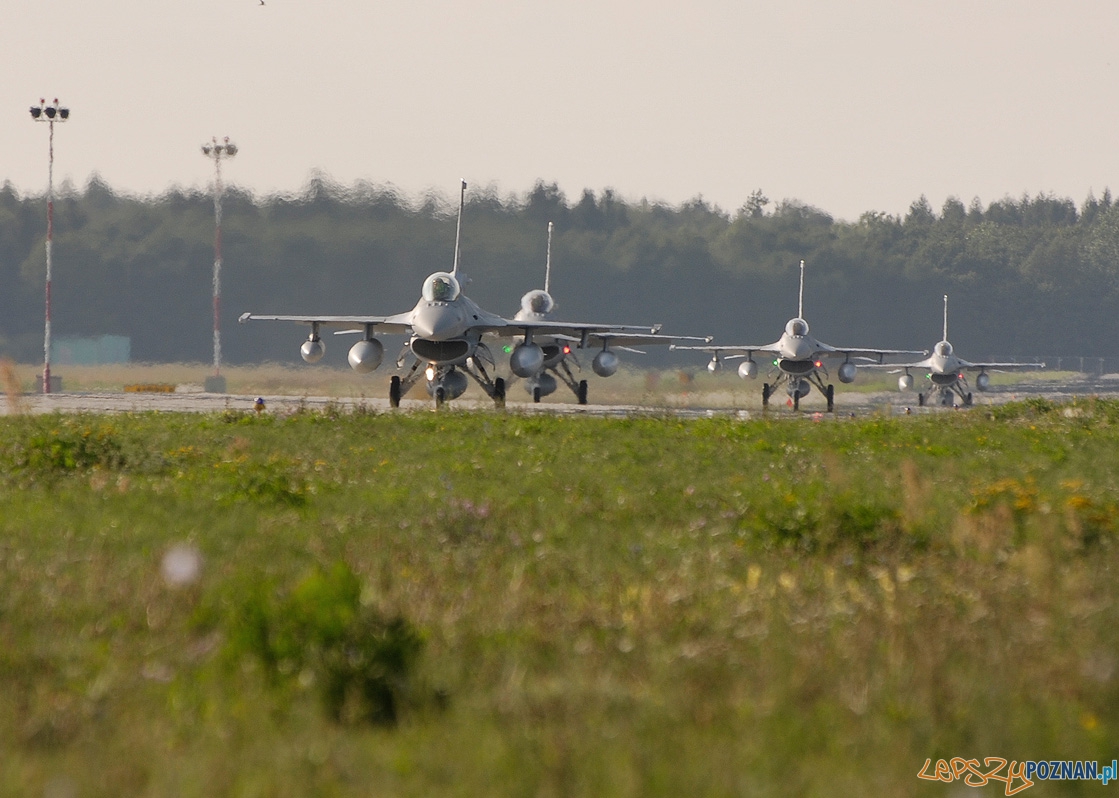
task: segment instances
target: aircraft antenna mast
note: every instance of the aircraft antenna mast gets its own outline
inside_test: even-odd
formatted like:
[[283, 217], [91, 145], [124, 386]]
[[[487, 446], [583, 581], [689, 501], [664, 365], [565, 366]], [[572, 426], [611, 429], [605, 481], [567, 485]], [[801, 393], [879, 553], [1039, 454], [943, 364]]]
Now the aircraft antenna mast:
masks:
[[546, 264], [546, 271], [544, 289], [545, 293], [550, 294], [550, 279], [551, 257], [551, 248], [553, 228], [553, 223], [549, 221], [548, 228]]
[[948, 331], [948, 295], [944, 295], [944, 308], [943, 331], [943, 340], [948, 341], [947, 329]]
[[453, 268], [451, 274], [457, 278], [458, 274], [460, 249], [461, 231], [461, 224], [463, 213], [465, 197], [465, 192], [467, 185], [466, 180], [461, 180], [460, 203], [457, 226]]
[[805, 265], [803, 258], [800, 262], [800, 284], [798, 308], [798, 318], [804, 319], [803, 310], [804, 273]]

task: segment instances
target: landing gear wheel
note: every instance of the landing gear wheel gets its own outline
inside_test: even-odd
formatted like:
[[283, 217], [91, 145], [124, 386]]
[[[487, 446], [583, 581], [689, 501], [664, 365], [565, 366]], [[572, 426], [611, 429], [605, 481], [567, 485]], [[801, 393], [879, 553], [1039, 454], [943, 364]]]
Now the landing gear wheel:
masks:
[[925, 396], [923, 393], [919, 393], [921, 394], [918, 394], [918, 405], [920, 406], [924, 406], [925, 404]]
[[492, 397], [496, 407], [501, 408], [505, 407], [506, 388], [504, 379], [499, 377], [494, 380], [494, 384]]
[[966, 394], [964, 401], [964, 406], [971, 406], [973, 402], [973, 396], [971, 392]]
[[577, 403], [580, 405], [587, 405], [588, 382], [584, 379], [578, 383], [578, 388], [576, 393]]
[[446, 394], [444, 386], [439, 386], [434, 389], [433, 394], [436, 408], [441, 408], [445, 402]]
[[539, 403], [541, 399], [541, 391], [540, 386], [535, 386], [532, 391], [532, 397], [534, 403]]
[[762, 390], [762, 403], [763, 407], [768, 407], [771, 390], [769, 383], [763, 383]]
[[793, 402], [793, 411], [799, 411], [799, 401], [800, 397], [799, 392], [794, 393], [792, 400]]
[[827, 412], [834, 412], [834, 385], [828, 384], [826, 388]]
[[392, 376], [390, 383], [389, 396], [390, 406], [393, 408], [399, 408], [401, 397], [401, 380], [399, 376]]

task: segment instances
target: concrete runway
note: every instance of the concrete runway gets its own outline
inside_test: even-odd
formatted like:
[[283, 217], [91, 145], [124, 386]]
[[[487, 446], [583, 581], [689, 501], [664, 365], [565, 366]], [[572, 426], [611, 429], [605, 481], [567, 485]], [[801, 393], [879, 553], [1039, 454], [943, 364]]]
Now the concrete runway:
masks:
[[[12, 396], [0, 408], [0, 416], [15, 413], [43, 414], [48, 413], [196, 412], [251, 411], [257, 395], [217, 394], [193, 391], [169, 393], [65, 393]], [[742, 404], [736, 407], [704, 407], [700, 396], [693, 405], [576, 405], [572, 403], [546, 401], [539, 404], [510, 400], [506, 408], [514, 412], [537, 413], [566, 413], [599, 416], [621, 416], [637, 414], [666, 414], [678, 417], [730, 416], [740, 418], [762, 417], [760, 397], [742, 397]], [[1064, 402], [1074, 397], [1094, 395], [1119, 399], [1119, 375], [1107, 375], [1064, 383], [1026, 382], [975, 394], [975, 408], [1038, 396]], [[919, 408], [914, 392], [881, 391], [868, 393], [836, 390], [836, 418], [860, 416], [876, 413], [892, 415], [944, 412], [950, 409], [938, 406]], [[266, 396], [264, 412], [287, 414], [303, 409], [320, 411], [332, 406], [347, 410], [359, 408], [374, 412], [390, 412], [388, 398], [347, 398], [316, 396]], [[827, 417], [822, 398], [815, 392], [802, 401], [800, 413], [794, 414], [782, 395], [774, 398], [767, 414], [772, 417]], [[450, 409], [490, 409], [494, 406], [487, 398], [468, 395], [447, 404]], [[411, 411], [432, 411], [431, 399], [402, 400], [401, 409]]]

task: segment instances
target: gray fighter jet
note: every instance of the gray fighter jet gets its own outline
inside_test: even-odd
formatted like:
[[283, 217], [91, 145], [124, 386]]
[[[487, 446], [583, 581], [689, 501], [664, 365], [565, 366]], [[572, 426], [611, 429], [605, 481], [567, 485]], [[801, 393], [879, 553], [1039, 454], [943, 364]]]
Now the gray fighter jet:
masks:
[[837, 370], [838, 381], [847, 384], [855, 379], [857, 368], [852, 356], [865, 358], [872, 356], [881, 363], [886, 355], [927, 354], [927, 350], [900, 350], [833, 347], [812, 337], [803, 313], [804, 271], [805, 265], [803, 259], [800, 263], [800, 291], [797, 317], [787, 321], [783, 335], [775, 342], [767, 345], [703, 346], [673, 346], [672, 349], [711, 352], [713, 357], [707, 368], [713, 372], [722, 368], [723, 360], [746, 358], [739, 366], [738, 373], [744, 379], [756, 379], [759, 365], [753, 358], [755, 352], [773, 356], [772, 364], [777, 371], [773, 383], [765, 382], [762, 387], [762, 405], [768, 406], [770, 398], [778, 388], [784, 385], [795, 410], [799, 408], [799, 401], [809, 393], [813, 384], [826, 397], [828, 412], [834, 412], [834, 385], [825, 382], [829, 377], [823, 358], [844, 357]]
[[[557, 322], [543, 317], [508, 319], [485, 311], [462, 293], [459, 275], [459, 255], [466, 182], [462, 181], [453, 268], [450, 272], [438, 271], [424, 279], [419, 302], [410, 311], [388, 316], [267, 315], [243, 313], [238, 321], [262, 320], [296, 322], [311, 325], [310, 335], [300, 348], [303, 359], [310, 364], [320, 361], [326, 350], [320, 334], [322, 326], [345, 327], [339, 334], [357, 332], [363, 337], [349, 349], [348, 364], [360, 374], [375, 371], [383, 361], [384, 349], [378, 334], [406, 334], [410, 338], [397, 361], [397, 368], [407, 368], [404, 376], [393, 375], [389, 389], [390, 405], [398, 408], [401, 398], [422, 378], [437, 407], [463, 394], [472, 378], [500, 408], [505, 402], [506, 387], [504, 379], [495, 376], [495, 359], [483, 336], [516, 340], [510, 354], [510, 367], [515, 375], [530, 378], [542, 373], [549, 357], [535, 337], [539, 334], [547, 346], [558, 337], [583, 349], [602, 346], [594, 361], [596, 373], [608, 377], [617, 371], [618, 359], [610, 347], [616, 343], [622, 345], [632, 338], [656, 337], [660, 327]], [[585, 382], [578, 395], [585, 402]], [[673, 339], [666, 336], [657, 340], [670, 344]]]
[[975, 388], [980, 391], [986, 391], [990, 384], [989, 370], [1043, 369], [1044, 363], [969, 362], [958, 357], [948, 339], [948, 296], [944, 295], [944, 308], [942, 340], [935, 344], [930, 356], [924, 360], [913, 363], [883, 366], [873, 365], [868, 368], [888, 368], [894, 371], [905, 371], [898, 381], [899, 390], [911, 390], [914, 386], [914, 378], [910, 373], [911, 369], [924, 370], [929, 383], [928, 388], [918, 393], [918, 405], [925, 406], [934, 394], [938, 395], [940, 405], [951, 407], [955, 405], [955, 397], [959, 397], [965, 406], [973, 404], [973, 396], [965, 376], [966, 371], [978, 371], [975, 381]]
[[[546, 335], [542, 329], [533, 339], [545, 354], [539, 368], [532, 372], [531, 365], [510, 360], [514, 376], [525, 378], [525, 388], [532, 396], [534, 403], [556, 391], [560, 381], [572, 391], [579, 405], [587, 404], [587, 380], [577, 380], [567, 361], [581, 368], [574, 351], [583, 341], [560, 332]], [[591, 338], [603, 348], [592, 359], [592, 369], [598, 376], [609, 377], [617, 371], [619, 360], [614, 351], [620, 350], [642, 353], [633, 346], [651, 344], [672, 345], [674, 341], [699, 341], [710, 342], [710, 337], [669, 336], [659, 335], [659, 324], [648, 333], [636, 333], [623, 330], [595, 332]], [[556, 304], [550, 293], [551, 247], [554, 225], [549, 221], [544, 288], [531, 290], [522, 297], [519, 310], [514, 317], [515, 321], [533, 323], [552, 319]], [[506, 349], [515, 352], [509, 344]]]

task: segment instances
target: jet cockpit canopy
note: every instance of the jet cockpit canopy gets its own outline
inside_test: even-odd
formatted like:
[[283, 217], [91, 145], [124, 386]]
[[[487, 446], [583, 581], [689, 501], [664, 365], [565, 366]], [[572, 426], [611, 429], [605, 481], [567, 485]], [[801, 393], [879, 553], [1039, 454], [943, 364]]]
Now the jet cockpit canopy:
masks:
[[435, 272], [424, 281], [422, 292], [423, 299], [429, 302], [451, 302], [458, 298], [461, 290], [458, 280], [448, 272]]
[[937, 343], [934, 347], [935, 354], [942, 357], [947, 357], [952, 355], [953, 351], [953, 347], [948, 341], [944, 340]]
[[550, 294], [540, 289], [536, 289], [527, 293], [522, 297], [521, 304], [522, 311], [527, 314], [540, 315], [547, 315], [553, 311], [555, 304]]
[[807, 335], [809, 331], [808, 323], [804, 319], [798, 318], [794, 318], [789, 321], [785, 328], [786, 335], [797, 337], [801, 337]]

